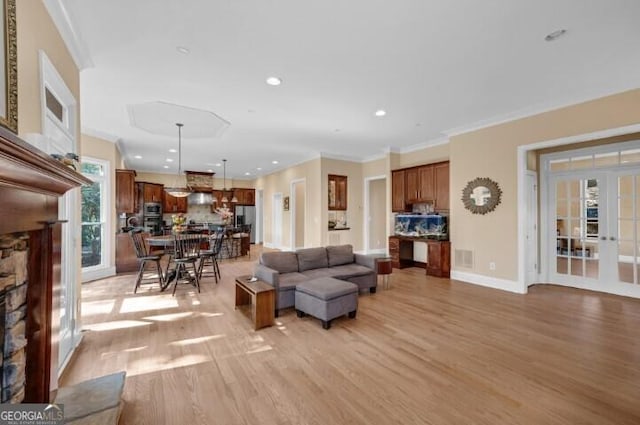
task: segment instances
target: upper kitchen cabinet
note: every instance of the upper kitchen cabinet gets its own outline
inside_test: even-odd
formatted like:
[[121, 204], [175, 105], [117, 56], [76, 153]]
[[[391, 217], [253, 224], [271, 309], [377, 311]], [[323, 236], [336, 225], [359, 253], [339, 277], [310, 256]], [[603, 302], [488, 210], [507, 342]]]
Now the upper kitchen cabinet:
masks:
[[405, 195], [405, 178], [406, 178], [404, 170], [397, 170], [392, 172], [392, 212], [404, 212], [406, 208]]
[[116, 211], [118, 214], [123, 213], [132, 213], [136, 212], [135, 182], [136, 173], [134, 170], [116, 169]]
[[163, 202], [164, 187], [162, 184], [148, 183], [143, 183], [143, 199], [145, 203], [159, 202], [157, 203]]
[[449, 210], [449, 162], [434, 164], [435, 186], [435, 211]]
[[255, 189], [249, 188], [234, 188], [234, 194], [238, 200], [237, 205], [244, 205], [246, 206], [255, 205]]
[[400, 212], [411, 210], [411, 204], [426, 203], [432, 204], [435, 211], [444, 211], [449, 210], [449, 161], [439, 163], [431, 164], [392, 171], [392, 212]]
[[406, 170], [406, 185], [405, 200], [409, 203], [416, 203], [434, 201], [435, 192], [434, 183], [434, 168], [430, 164], [425, 166], [411, 168]]
[[188, 205], [187, 197], [175, 197], [165, 192], [163, 202], [163, 213], [187, 213]]
[[328, 174], [328, 210], [347, 210], [347, 176]]

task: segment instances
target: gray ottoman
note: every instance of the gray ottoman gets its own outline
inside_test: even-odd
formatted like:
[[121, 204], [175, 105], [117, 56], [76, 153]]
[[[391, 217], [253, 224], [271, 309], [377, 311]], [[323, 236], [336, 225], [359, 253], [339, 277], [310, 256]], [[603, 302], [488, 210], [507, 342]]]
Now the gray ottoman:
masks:
[[348, 314], [350, 318], [355, 318], [357, 309], [358, 299], [358, 285], [329, 277], [324, 277], [300, 283], [296, 285], [295, 299], [295, 306], [298, 317], [303, 317], [307, 314], [317, 318], [321, 320], [325, 330], [330, 328], [332, 319]]

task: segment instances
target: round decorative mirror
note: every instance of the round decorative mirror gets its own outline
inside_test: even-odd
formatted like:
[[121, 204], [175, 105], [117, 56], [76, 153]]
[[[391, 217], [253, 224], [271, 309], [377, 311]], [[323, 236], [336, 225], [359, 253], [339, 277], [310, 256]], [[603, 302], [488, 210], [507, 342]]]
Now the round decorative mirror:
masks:
[[497, 183], [489, 178], [477, 178], [467, 183], [469, 184], [462, 190], [462, 200], [466, 208], [475, 214], [485, 214], [494, 210], [501, 201], [501, 196], [502, 192]]

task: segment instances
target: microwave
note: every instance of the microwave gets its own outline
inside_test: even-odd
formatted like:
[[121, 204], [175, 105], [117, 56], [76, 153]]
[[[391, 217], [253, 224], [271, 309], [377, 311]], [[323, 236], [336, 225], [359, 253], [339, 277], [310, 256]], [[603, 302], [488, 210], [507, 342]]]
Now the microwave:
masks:
[[159, 203], [144, 203], [144, 208], [143, 215], [146, 217], [158, 217], [162, 215], [162, 205]]

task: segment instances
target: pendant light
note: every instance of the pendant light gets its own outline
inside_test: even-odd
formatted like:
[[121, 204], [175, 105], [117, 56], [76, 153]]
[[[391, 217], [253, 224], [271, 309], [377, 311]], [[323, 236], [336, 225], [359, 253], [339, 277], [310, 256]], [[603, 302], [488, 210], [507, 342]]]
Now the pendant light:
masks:
[[182, 179], [181, 172], [181, 131], [184, 124], [180, 123], [175, 123], [178, 128], [178, 140], [179, 144], [178, 151], [178, 171], [174, 183], [175, 183], [174, 187], [168, 187], [164, 189], [169, 195], [180, 198], [187, 197], [192, 193], [186, 188], [177, 187], [181, 184]]
[[[223, 158], [223, 172], [224, 180], [223, 196], [221, 200], [222, 203], [226, 203], [229, 202], [229, 201], [226, 195], [227, 190], [226, 185], [226, 164], [227, 160]], [[237, 197], [234, 195], [231, 200], [230, 202], [232, 203], [237, 203], [238, 201]]]

